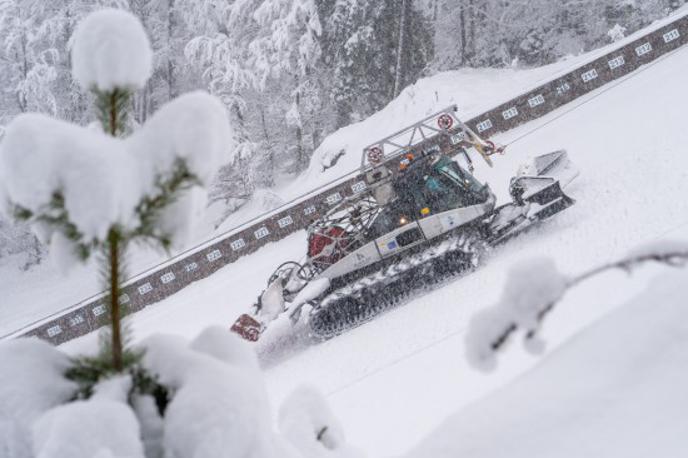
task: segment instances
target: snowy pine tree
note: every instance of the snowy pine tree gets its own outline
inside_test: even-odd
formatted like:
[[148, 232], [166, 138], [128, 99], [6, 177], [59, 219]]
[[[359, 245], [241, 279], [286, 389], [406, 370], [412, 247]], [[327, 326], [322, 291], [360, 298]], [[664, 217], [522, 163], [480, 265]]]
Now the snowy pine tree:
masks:
[[147, 37], [139, 21], [130, 14], [119, 10], [104, 10], [91, 14], [75, 31], [72, 60], [74, 77], [82, 87], [92, 92], [102, 131], [94, 131], [38, 114], [28, 114], [15, 118], [8, 127], [0, 152], [0, 172], [7, 213], [30, 224], [41, 239], [50, 244], [51, 255], [62, 263], [88, 259], [92, 254], [99, 253], [102, 260], [102, 270], [107, 286], [112, 332], [103, 352], [109, 356], [112, 370], [121, 371], [125, 365], [120, 288], [124, 278], [124, 257], [127, 245], [138, 240], [152, 241], [167, 249], [188, 243], [191, 227], [178, 217], [185, 214], [187, 221], [193, 222], [196, 213], [205, 206], [203, 185], [209, 183], [231, 142], [225, 111], [215, 99], [203, 93], [188, 94], [164, 106], [130, 137], [131, 99], [133, 92], [143, 87], [150, 76], [152, 65], [152, 54]]
[[324, 62], [333, 72], [331, 80], [333, 102], [338, 112], [337, 127], [359, 120], [384, 106], [394, 98], [396, 92], [415, 81], [432, 58], [433, 48], [429, 25], [421, 13], [414, 6], [415, 2], [394, 0], [384, 1], [360, 1], [339, 0], [329, 2], [325, 12], [327, 18], [324, 30]]

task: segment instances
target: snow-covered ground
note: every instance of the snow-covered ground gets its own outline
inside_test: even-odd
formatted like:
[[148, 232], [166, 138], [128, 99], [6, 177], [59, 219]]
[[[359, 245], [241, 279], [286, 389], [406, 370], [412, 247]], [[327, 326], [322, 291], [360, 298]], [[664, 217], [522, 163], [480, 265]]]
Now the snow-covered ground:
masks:
[[577, 335], [526, 374], [483, 400], [468, 406], [448, 419], [418, 446], [409, 456], [443, 458], [468, 456], [491, 457], [614, 457], [683, 456], [686, 451], [688, 392], [685, 388], [688, 384], [688, 308], [685, 303], [687, 271], [667, 272], [653, 280], [645, 292]]
[[[621, 273], [608, 273], [570, 292], [548, 321], [543, 334], [549, 345], [544, 367], [491, 396], [540, 361], [517, 348], [511, 348], [495, 373], [485, 375], [470, 369], [464, 358], [464, 337], [469, 316], [497, 301], [509, 266], [523, 258], [551, 256], [562, 273], [574, 273], [621, 256], [639, 244], [665, 238], [688, 239], [688, 157], [684, 154], [688, 138], [683, 109], [688, 103], [688, 91], [682, 73], [688, 65], [688, 49], [682, 49], [610, 90], [601, 90], [546, 117], [496, 138], [504, 143], [533, 131], [512, 145], [492, 170], [480, 164], [475, 174], [504, 197], [509, 176], [527, 156], [566, 147], [582, 174], [567, 190], [578, 203], [542, 226], [499, 248], [479, 271], [427, 294], [363, 326], [322, 344], [307, 347], [299, 336], [292, 336], [282, 326], [272, 331], [257, 347], [267, 373], [268, 387], [275, 406], [299, 383], [308, 382], [326, 393], [335, 413], [341, 418], [351, 442], [377, 457], [404, 453], [428, 435], [449, 416], [484, 397], [493, 417], [505, 416], [474, 441], [487, 440], [520, 419], [517, 412], [556, 368], [597, 371], [597, 361], [588, 364], [581, 355], [590, 344], [562, 348], [561, 354], [573, 354], [559, 363], [559, 345], [643, 290], [653, 277], [668, 275], [661, 267], [643, 268], [631, 278]], [[155, 332], [173, 332], [191, 338], [208, 324], [228, 325], [253, 302], [273, 268], [282, 261], [301, 257], [306, 247], [302, 231], [222, 269], [218, 273], [135, 315], [132, 322], [136, 340]], [[636, 304], [631, 306], [632, 317], [624, 319], [624, 309], [619, 309], [606, 322], [591, 330], [593, 343], [612, 330], [615, 319], [622, 322], [621, 332], [635, 328], [648, 312]], [[630, 396], [652, 396], [652, 387], [619, 387], [606, 423], [601, 423], [600, 434], [625, 412], [622, 404], [638, 402]], [[652, 358], [638, 358], [636, 371], [641, 375], [647, 364], [646, 382], [662, 390], [672, 363], [651, 365]], [[471, 412], [479, 407], [471, 407], [442, 428], [470, 435]], [[655, 310], [671, 314], [657, 320], [658, 332], [679, 315], [667, 296], [654, 296], [668, 304]], [[593, 385], [589, 392], [599, 403], [580, 417], [583, 423], [598, 409], [601, 416], [609, 399]], [[65, 345], [72, 352], [93, 346], [96, 337], [91, 335]], [[546, 418], [533, 416], [535, 433], [549, 427]], [[624, 378], [612, 370], [608, 389], [614, 391]], [[556, 427], [579, 421], [561, 415], [552, 418]], [[497, 411], [501, 400], [517, 407], [513, 413]], [[626, 436], [631, 450], [637, 431], [629, 426]], [[650, 415], [647, 428], [664, 425]], [[671, 275], [677, 283], [686, 278], [682, 271]], [[644, 400], [643, 409], [649, 416], [652, 402]], [[561, 114], [584, 101], [588, 102], [558, 119]], [[648, 335], [648, 344], [663, 345]], [[559, 391], [553, 399], [561, 401], [565, 393]], [[578, 438], [590, 430], [580, 426]], [[656, 400], [662, 405], [668, 401], [664, 395]], [[491, 421], [485, 416], [479, 424], [486, 425]], [[655, 332], [652, 322], [645, 331]], [[631, 362], [623, 358], [619, 367]], [[519, 432], [510, 432], [509, 441]], [[562, 408], [574, 406], [570, 400]], [[557, 392], [554, 385], [547, 392]]]

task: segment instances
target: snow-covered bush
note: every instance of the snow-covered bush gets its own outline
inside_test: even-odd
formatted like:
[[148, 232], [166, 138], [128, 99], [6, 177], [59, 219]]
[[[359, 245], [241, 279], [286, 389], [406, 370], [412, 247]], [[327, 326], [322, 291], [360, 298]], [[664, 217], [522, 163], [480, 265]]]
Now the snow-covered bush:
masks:
[[140, 436], [140, 428], [134, 413], [127, 403], [132, 382], [128, 376], [121, 376], [100, 382], [96, 387], [90, 399], [77, 401], [55, 407], [45, 412], [33, 425], [33, 451], [37, 458], [44, 458], [67, 456], [71, 458], [114, 457], [143, 458], [144, 454]]
[[20, 339], [0, 342], [0, 359], [2, 366], [0, 373], [0, 456], [9, 458], [30, 457], [32, 448], [31, 433], [33, 424], [45, 411], [68, 401], [76, 389], [76, 385], [62, 376], [70, 364], [68, 357], [48, 344], [37, 339]]
[[361, 452], [351, 447], [346, 443], [342, 427], [334, 416], [321, 393], [317, 390], [308, 386], [299, 387], [286, 399], [279, 412], [278, 422], [280, 430], [286, 438], [304, 457], [319, 458], [335, 457], [340, 458], [356, 458], [364, 456]]
[[521, 328], [528, 332], [535, 332], [540, 323], [541, 314], [564, 294], [568, 280], [558, 272], [553, 262], [545, 257], [516, 264], [511, 268], [501, 298], [497, 304], [476, 314], [471, 320], [466, 339], [467, 358], [473, 366], [487, 370], [496, 366], [495, 345], [502, 345], [500, 340], [506, 330]]
[[[285, 402], [279, 412], [279, 432], [274, 428], [267, 393], [255, 353], [248, 343], [223, 328], [213, 327], [205, 330], [190, 342], [172, 335], [154, 335], [143, 341], [138, 349], [144, 356], [128, 373], [102, 378], [94, 385], [88, 398], [83, 398], [79, 385], [69, 380], [70, 362], [67, 356], [47, 344], [34, 339], [24, 339], [0, 342], [3, 370], [0, 374], [0, 455], [4, 458], [54, 457], [87, 458], [95, 457], [238, 458], [359, 458], [362, 454], [346, 444], [342, 430], [323, 397], [311, 388], [299, 388]], [[153, 381], [147, 386], [138, 379], [142, 370]], [[145, 391], [154, 385], [165, 388], [163, 392]]]
[[152, 73], [152, 52], [148, 37], [139, 21], [126, 11], [111, 9], [105, 9], [89, 15], [78, 25], [73, 38], [74, 42], [72, 52], [72, 71], [74, 77], [82, 87], [103, 92], [110, 92], [117, 89], [134, 90], [142, 88]]
[[603, 272], [615, 269], [620, 269], [629, 273], [638, 266], [652, 262], [674, 267], [681, 267], [688, 264], [688, 244], [680, 241], [661, 241], [638, 247], [629, 253], [625, 258], [590, 270], [576, 276], [570, 277], [560, 274], [552, 261], [546, 258], [536, 259], [517, 264], [510, 271], [501, 298], [497, 304], [479, 312], [471, 319], [466, 337], [466, 357], [470, 364], [477, 369], [488, 371], [496, 367], [496, 353], [504, 348], [514, 333], [522, 330], [525, 335], [524, 344], [530, 352], [541, 352], [545, 345], [538, 337], [538, 331], [544, 319], [553, 309], [569, 289]]
[[[23, 270], [27, 270], [34, 265], [40, 263], [46, 252], [33, 232], [23, 223], [15, 223], [3, 220], [0, 216], [0, 259], [12, 257], [16, 261], [16, 265]], [[2, 197], [0, 197], [0, 202], [2, 201]]]
[[619, 24], [617, 24], [607, 32], [607, 35], [611, 41], [612, 42], [614, 43], [621, 40], [626, 37], [625, 36], [626, 32], [627, 29]]

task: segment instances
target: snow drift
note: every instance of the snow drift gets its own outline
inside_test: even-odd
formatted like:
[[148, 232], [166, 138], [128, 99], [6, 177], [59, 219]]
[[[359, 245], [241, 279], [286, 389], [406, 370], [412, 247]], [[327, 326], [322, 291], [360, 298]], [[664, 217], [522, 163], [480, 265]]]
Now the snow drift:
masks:
[[469, 456], [479, 458], [500, 457], [581, 457], [585, 456], [614, 457], [681, 456], [686, 449], [686, 432], [688, 428], [688, 370], [688, 308], [686, 304], [688, 270], [666, 272], [655, 279], [645, 292], [578, 335], [551, 354], [535, 368], [503, 389], [455, 414], [413, 450], [408, 457], [452, 457]]

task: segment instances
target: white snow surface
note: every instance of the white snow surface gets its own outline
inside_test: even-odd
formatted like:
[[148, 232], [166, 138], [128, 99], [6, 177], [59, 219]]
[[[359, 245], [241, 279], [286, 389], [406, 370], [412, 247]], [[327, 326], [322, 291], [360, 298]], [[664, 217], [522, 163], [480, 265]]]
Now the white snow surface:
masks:
[[305, 385], [298, 388], [288, 396], [279, 410], [278, 423], [281, 432], [304, 457], [313, 458], [327, 457], [350, 458], [364, 457], [361, 452], [347, 445], [342, 427], [332, 412], [324, 396], [315, 388]]
[[141, 89], [152, 73], [153, 52], [147, 35], [139, 19], [129, 12], [119, 9], [103, 9], [90, 14], [77, 25], [72, 40], [72, 70], [74, 78], [87, 90], [96, 89], [103, 92], [108, 92], [117, 88], [131, 90]]
[[217, 98], [203, 91], [194, 91], [182, 95], [164, 105], [137, 130], [127, 141], [128, 147], [141, 163], [142, 169], [149, 169], [152, 175], [168, 173], [177, 159], [183, 159], [191, 171], [206, 185], [217, 171], [219, 165], [230, 162], [232, 158], [227, 154], [233, 150], [233, 137], [225, 107]]
[[224, 105], [215, 97], [203, 91], [195, 91], [180, 96], [164, 105], [124, 143], [130, 154], [138, 160], [136, 167], [143, 171], [147, 186], [144, 192], [151, 193], [157, 176], [168, 176], [175, 165], [176, 161], [182, 160], [188, 168], [200, 181], [202, 186], [193, 186], [162, 212], [160, 219], [161, 229], [172, 236], [173, 246], [181, 250], [194, 240], [199, 230], [208, 201], [206, 188], [221, 165], [232, 161], [229, 152], [234, 150], [233, 146], [234, 138]]
[[32, 445], [31, 427], [34, 421], [48, 410], [68, 400], [76, 390], [76, 385], [62, 377], [69, 364], [68, 356], [45, 342], [34, 338], [0, 342], [0, 456], [10, 458], [30, 456]]
[[567, 278], [559, 272], [551, 259], [543, 257], [521, 261], [509, 269], [501, 297], [497, 304], [482, 310], [471, 318], [466, 337], [466, 357], [474, 367], [485, 370], [493, 370], [496, 365], [496, 357], [492, 346], [503, 333], [511, 326], [516, 326], [523, 331], [536, 331], [540, 323], [537, 315], [561, 298], [566, 290]]
[[96, 458], [144, 458], [138, 420], [126, 401], [131, 382], [127, 375], [100, 382], [95, 388], [93, 396], [87, 400], [81, 400], [68, 403], [52, 408], [40, 417], [33, 426], [33, 449], [35, 458]]
[[146, 458], [164, 458], [164, 453], [163, 444], [164, 426], [154, 398], [148, 394], [143, 396], [134, 396], [132, 400], [132, 406], [139, 422], [141, 434], [141, 440], [143, 445]]
[[560, 458], [601, 457], [639, 458], [648, 456], [679, 457], [685, 453], [688, 427], [688, 370], [688, 308], [685, 301], [688, 269], [665, 273], [653, 280], [646, 291], [576, 336], [540, 362], [538, 366], [504, 388], [456, 413], [426, 438], [407, 456], [443, 458], [468, 456], [483, 458], [511, 457], [515, 458], [556, 457]]
[[232, 365], [250, 371], [260, 371], [259, 364], [255, 350], [236, 334], [232, 333], [227, 333], [225, 328], [218, 326], [212, 326], [203, 330], [190, 344], [190, 348], [196, 351], [213, 357], [229, 365]]

